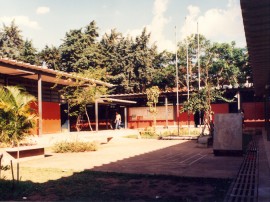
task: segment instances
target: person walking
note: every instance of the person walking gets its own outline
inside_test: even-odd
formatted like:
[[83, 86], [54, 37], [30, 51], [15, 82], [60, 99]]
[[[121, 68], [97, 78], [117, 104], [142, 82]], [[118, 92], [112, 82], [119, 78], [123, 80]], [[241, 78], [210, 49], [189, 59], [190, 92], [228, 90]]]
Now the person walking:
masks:
[[117, 112], [116, 111], [115, 124], [115, 129], [120, 129], [121, 119], [121, 115]]

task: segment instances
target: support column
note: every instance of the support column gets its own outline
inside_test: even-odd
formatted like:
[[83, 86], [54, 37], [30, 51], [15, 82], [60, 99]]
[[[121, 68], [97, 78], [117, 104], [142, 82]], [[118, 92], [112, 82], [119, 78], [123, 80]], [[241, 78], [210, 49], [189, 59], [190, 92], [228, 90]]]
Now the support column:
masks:
[[166, 123], [165, 128], [168, 128], [168, 99], [169, 98], [165, 97], [165, 103], [166, 117]]
[[240, 93], [241, 92], [237, 91], [237, 105], [238, 113], [242, 112], [240, 111], [241, 109], [241, 100]]
[[43, 131], [42, 124], [42, 81], [41, 74], [38, 74], [38, 113], [39, 117], [38, 126], [38, 136], [41, 136], [42, 134], [42, 129]]
[[96, 99], [95, 104], [95, 114], [96, 128], [96, 133], [98, 130], [98, 102]]
[[265, 127], [267, 134], [267, 141], [270, 141], [270, 127], [269, 120], [270, 116], [269, 112], [270, 114], [269, 109], [269, 91], [267, 88], [265, 96]]
[[127, 115], [127, 107], [125, 107], [124, 110], [124, 115], [125, 125], [125, 129], [129, 128], [128, 127], [128, 126], [127, 123], [128, 125], [127, 120], [128, 116]]

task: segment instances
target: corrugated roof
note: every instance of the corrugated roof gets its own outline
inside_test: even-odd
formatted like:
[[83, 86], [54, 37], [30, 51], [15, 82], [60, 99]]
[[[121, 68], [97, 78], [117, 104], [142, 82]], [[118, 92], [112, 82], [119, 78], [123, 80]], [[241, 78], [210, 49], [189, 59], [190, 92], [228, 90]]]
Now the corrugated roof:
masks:
[[108, 87], [112, 87], [113, 85], [109, 83], [89, 78], [83, 78], [75, 76], [72, 74], [56, 70], [50, 69], [49, 68], [40, 66], [32, 65], [31, 64], [18, 61], [9, 59], [10, 58], [0, 58], [0, 73], [12, 76], [16, 76], [34, 80], [38, 80], [38, 74], [40, 74], [42, 78], [42, 82], [43, 81], [51, 83], [56, 83], [62, 85], [69, 85], [72, 83], [72, 79], [82, 79], [89, 82], [90, 83], [107, 86]]

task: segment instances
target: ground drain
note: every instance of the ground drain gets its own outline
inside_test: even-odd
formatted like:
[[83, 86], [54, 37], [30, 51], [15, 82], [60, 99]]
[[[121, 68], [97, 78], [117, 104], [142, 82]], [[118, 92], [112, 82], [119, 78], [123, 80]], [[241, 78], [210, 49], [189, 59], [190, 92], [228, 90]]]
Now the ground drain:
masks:
[[258, 164], [258, 151], [257, 142], [254, 136], [253, 139], [249, 144], [248, 147], [247, 152], [244, 157], [244, 159], [237, 176], [230, 188], [225, 199], [225, 202], [256, 202], [258, 197]]

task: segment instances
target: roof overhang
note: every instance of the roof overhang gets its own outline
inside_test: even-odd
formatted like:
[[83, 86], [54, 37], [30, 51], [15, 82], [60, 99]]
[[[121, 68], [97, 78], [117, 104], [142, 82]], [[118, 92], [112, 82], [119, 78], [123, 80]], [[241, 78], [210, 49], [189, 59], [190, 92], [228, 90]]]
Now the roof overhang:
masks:
[[252, 68], [254, 85], [256, 95], [260, 96], [265, 94], [266, 90], [268, 90], [270, 85], [270, 0], [241, 0], [241, 6], [244, 26], [246, 39], [250, 60], [250, 64]]
[[97, 102], [101, 104], [135, 104], [138, 102], [134, 101], [120, 99], [110, 98], [103, 98], [105, 97], [97, 99]]
[[109, 83], [93, 79], [88, 78], [84, 78], [78, 77], [68, 73], [55, 70], [40, 66], [32, 65], [27, 63], [19, 62], [15, 60], [11, 60], [7, 58], [0, 58], [0, 73], [3, 74], [8, 75], [8, 77], [22, 77], [28, 79], [34, 80], [38, 80], [38, 75], [41, 75], [42, 81], [50, 83], [62, 85], [66, 86], [67, 85], [71, 85], [76, 79], [80, 79], [86, 82], [93, 84], [103, 85], [108, 87], [112, 87], [113, 85]]

